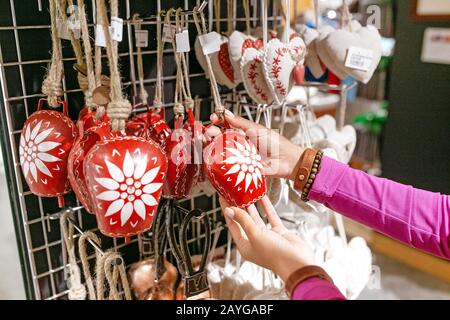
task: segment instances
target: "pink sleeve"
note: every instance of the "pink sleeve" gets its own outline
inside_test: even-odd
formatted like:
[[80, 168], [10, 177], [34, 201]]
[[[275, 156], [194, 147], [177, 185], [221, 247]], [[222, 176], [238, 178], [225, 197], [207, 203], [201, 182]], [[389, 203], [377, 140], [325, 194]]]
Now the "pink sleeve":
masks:
[[331, 209], [376, 230], [411, 246], [450, 260], [450, 196], [443, 195], [418, 189], [382, 178], [372, 176], [329, 158], [324, 157], [319, 171], [309, 194], [310, 199], [324, 204]]
[[294, 290], [291, 297], [292, 300], [344, 300], [346, 299], [335, 285], [328, 281], [318, 277], [314, 277], [306, 280], [300, 283]]

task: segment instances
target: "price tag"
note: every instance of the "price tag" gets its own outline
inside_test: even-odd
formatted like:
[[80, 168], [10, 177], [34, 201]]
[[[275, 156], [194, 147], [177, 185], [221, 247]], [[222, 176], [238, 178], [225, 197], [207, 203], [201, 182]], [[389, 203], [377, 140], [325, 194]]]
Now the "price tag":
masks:
[[106, 41], [104, 33], [103, 26], [101, 25], [96, 25], [95, 32], [95, 45], [101, 47], [106, 47]]
[[222, 43], [221, 36], [216, 32], [215, 31], [202, 35], [199, 36], [199, 40], [204, 54], [207, 55], [211, 54], [220, 50], [220, 47]]
[[170, 29], [169, 30], [169, 25], [165, 24], [163, 28], [163, 32], [162, 41], [168, 43], [166, 42], [171, 43], [173, 39], [172, 36], [172, 35], [176, 33], [176, 28], [174, 25], [170, 25]]
[[346, 67], [358, 70], [365, 71], [369, 71], [372, 65], [373, 57], [373, 52], [374, 51], [358, 47], [351, 46], [348, 50], [346, 59], [345, 64]]
[[66, 23], [61, 19], [57, 19], [56, 24], [57, 28], [57, 32], [58, 36], [60, 39], [71, 40], [71, 32], [69, 28], [67, 23]]
[[122, 41], [123, 35], [123, 19], [122, 19], [118, 17], [111, 17], [111, 25], [110, 29], [112, 40], [114, 40], [120, 42]]
[[148, 45], [148, 30], [136, 30], [135, 33], [135, 39], [136, 47], [147, 47]]
[[181, 32], [176, 34], [176, 44], [177, 52], [188, 52], [190, 51], [189, 34], [187, 29], [186, 29]]

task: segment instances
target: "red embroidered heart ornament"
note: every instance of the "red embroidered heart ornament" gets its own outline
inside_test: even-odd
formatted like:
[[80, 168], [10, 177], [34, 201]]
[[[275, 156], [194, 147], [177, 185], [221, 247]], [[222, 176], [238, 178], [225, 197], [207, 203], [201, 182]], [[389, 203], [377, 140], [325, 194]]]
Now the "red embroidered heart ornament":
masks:
[[46, 99], [39, 100], [38, 110], [27, 119], [21, 133], [19, 149], [20, 162], [23, 174], [31, 192], [42, 197], [59, 197], [59, 203], [62, 207], [64, 203], [62, 195], [70, 191], [70, 186], [67, 174], [67, 160], [71, 149], [76, 138], [76, 129], [74, 124], [71, 119], [67, 117], [67, 102], [58, 102], [63, 105], [63, 113], [52, 110], [42, 110], [42, 104]]
[[[304, 72], [303, 65], [306, 52], [306, 47], [302, 39], [297, 36], [292, 36], [289, 44], [285, 44], [277, 39], [270, 40], [265, 48], [263, 61], [264, 65], [264, 74], [267, 82], [277, 103], [281, 103], [288, 95], [296, 79], [300, 80], [304, 77], [298, 73]], [[293, 73], [294, 69], [297, 72], [294, 80]]]
[[103, 234], [113, 237], [127, 237], [138, 234], [150, 229], [157, 209], [167, 168], [167, 160], [160, 146], [155, 142], [138, 137], [128, 137], [106, 139], [98, 143], [90, 150], [85, 159], [85, 175], [88, 188], [94, 208], [99, 229]]
[[92, 147], [103, 138], [112, 138], [121, 134], [119, 133], [110, 133], [109, 121], [95, 120], [94, 114], [90, 113], [80, 118], [77, 123], [79, 130], [78, 138], [74, 144], [68, 158], [68, 177], [73, 190], [77, 198], [84, 207], [89, 213], [94, 213], [94, 208], [91, 201], [84, 174], [84, 163], [85, 157]]
[[229, 55], [231, 61], [240, 62], [241, 59], [246, 50], [250, 48], [259, 49], [263, 48], [263, 40], [255, 38], [251, 36], [245, 34], [239, 31], [235, 31], [230, 35], [228, 44], [229, 48]]
[[263, 167], [260, 156], [254, 144], [246, 137], [244, 133], [229, 129], [213, 139], [210, 143], [204, 150], [204, 166], [206, 174], [211, 183], [216, 189], [232, 206], [243, 207], [247, 207], [262, 198], [266, 192], [266, 184]]
[[164, 148], [165, 153], [168, 159], [168, 164], [167, 177], [164, 183], [163, 192], [164, 197], [172, 199], [181, 199], [189, 197], [193, 187], [197, 182], [200, 171], [199, 161], [196, 161], [194, 154], [195, 149], [194, 138], [194, 123], [189, 123], [189, 122], [182, 126], [182, 117], [176, 120], [176, 128], [167, 139]]

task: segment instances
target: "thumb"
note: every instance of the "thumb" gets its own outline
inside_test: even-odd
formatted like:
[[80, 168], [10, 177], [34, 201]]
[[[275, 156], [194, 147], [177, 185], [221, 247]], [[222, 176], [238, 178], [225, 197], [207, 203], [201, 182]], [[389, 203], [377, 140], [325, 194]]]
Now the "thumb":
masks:
[[247, 236], [250, 239], [255, 236], [256, 232], [257, 232], [258, 228], [254, 222], [246, 211], [236, 207], [228, 207], [224, 209], [224, 213], [226, 217], [236, 222], [240, 225]]

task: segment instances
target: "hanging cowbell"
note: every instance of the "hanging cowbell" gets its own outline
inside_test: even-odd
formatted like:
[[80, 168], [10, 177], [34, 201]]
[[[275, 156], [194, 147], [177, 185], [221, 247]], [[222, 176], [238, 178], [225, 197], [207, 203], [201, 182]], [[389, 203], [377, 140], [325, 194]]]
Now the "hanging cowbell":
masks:
[[85, 157], [91, 148], [104, 137], [109, 137], [111, 138], [118, 135], [118, 134], [110, 132], [110, 126], [109, 121], [97, 120], [96, 121], [94, 113], [87, 113], [83, 116], [80, 116], [77, 125], [79, 130], [78, 132], [78, 136], [68, 157], [68, 177], [73, 190], [77, 198], [84, 207], [89, 213], [94, 213], [93, 205], [92, 205], [86, 183], [84, 172], [84, 161]]
[[171, 130], [164, 118], [164, 110], [162, 107], [160, 111], [148, 109], [147, 112], [136, 115], [130, 120], [127, 122], [126, 129], [126, 133], [133, 136], [142, 137], [146, 139], [151, 139], [161, 145], [163, 145], [170, 134]]
[[233, 206], [242, 207], [246, 207], [254, 203], [263, 197], [266, 191], [266, 183], [261, 158], [254, 144], [246, 137], [244, 133], [232, 129], [228, 129], [214, 138], [204, 150], [203, 156], [204, 162], [204, 169], [209, 180], [219, 193]]
[[200, 161], [195, 157], [196, 145], [196, 134], [195, 125], [193, 117], [189, 117], [188, 123], [182, 126], [183, 116], [176, 119], [175, 129], [167, 139], [164, 147], [168, 160], [168, 167], [167, 178], [164, 184], [163, 194], [165, 198], [176, 199], [182, 199], [190, 196], [193, 187], [197, 182], [200, 171]]
[[53, 110], [42, 110], [42, 106], [46, 99], [39, 99], [38, 110], [29, 117], [25, 123], [20, 139], [19, 153], [20, 157], [20, 162], [25, 179], [32, 193], [42, 197], [58, 197], [60, 207], [64, 207], [64, 200], [63, 195], [71, 190], [67, 175], [67, 159], [76, 137], [76, 129], [74, 124], [71, 119], [67, 116], [68, 110], [67, 103], [62, 101], [57, 102], [63, 106], [63, 113]]
[[103, 234], [113, 237], [129, 237], [150, 229], [157, 209], [167, 168], [167, 159], [158, 144], [151, 140], [146, 140], [142, 138], [126, 136], [103, 140], [99, 142], [90, 150], [85, 159], [84, 170], [88, 189], [97, 219], [99, 229]]

